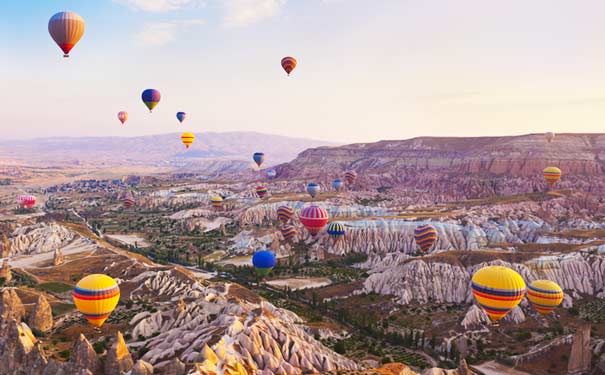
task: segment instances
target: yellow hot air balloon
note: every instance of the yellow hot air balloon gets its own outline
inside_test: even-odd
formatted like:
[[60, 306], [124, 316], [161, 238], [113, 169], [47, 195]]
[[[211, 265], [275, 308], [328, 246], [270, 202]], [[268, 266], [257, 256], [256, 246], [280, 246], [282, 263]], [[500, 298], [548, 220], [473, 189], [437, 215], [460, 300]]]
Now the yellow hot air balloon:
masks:
[[194, 134], [189, 132], [186, 132], [181, 135], [182, 144], [183, 143], [186, 147], [188, 149], [193, 142], [195, 138]]
[[535, 280], [528, 286], [527, 295], [529, 301], [536, 311], [543, 315], [547, 314], [551, 312], [562, 303], [564, 294], [560, 286], [557, 284], [549, 280]]
[[473, 276], [471, 285], [472, 291], [476, 299], [479, 304], [493, 321], [496, 322], [501, 319], [520, 303], [525, 294], [526, 288], [524, 280], [518, 273], [511, 269], [503, 266], [487, 266], [477, 271]]
[[96, 327], [101, 327], [105, 321], [116, 307], [120, 297], [120, 291], [119, 287], [114, 279], [104, 274], [93, 274], [85, 277], [78, 282], [72, 293], [73, 299], [77, 309], [81, 312], [90, 324]]
[[546, 181], [548, 185], [553, 186], [561, 177], [562, 172], [559, 168], [555, 167], [548, 167], [543, 170], [543, 176]]
[[218, 210], [222, 208], [223, 202], [223, 198], [220, 196], [213, 196], [210, 198], [211, 206]]

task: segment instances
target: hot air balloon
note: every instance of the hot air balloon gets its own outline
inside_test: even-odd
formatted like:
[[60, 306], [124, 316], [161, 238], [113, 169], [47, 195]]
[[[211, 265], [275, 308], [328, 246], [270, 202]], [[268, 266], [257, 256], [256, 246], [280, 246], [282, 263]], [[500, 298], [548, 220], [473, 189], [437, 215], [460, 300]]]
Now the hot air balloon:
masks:
[[551, 143], [555, 137], [555, 134], [552, 132], [546, 132], [545, 135], [545, 137], [549, 144], [550, 143]]
[[120, 291], [119, 287], [114, 279], [104, 274], [93, 274], [85, 277], [78, 282], [72, 293], [73, 299], [77, 309], [81, 312], [90, 324], [96, 327], [101, 327], [116, 306], [120, 297]]
[[306, 188], [306, 190], [311, 197], [314, 198], [317, 196], [321, 189], [319, 184], [314, 183], [309, 183]]
[[82, 17], [74, 12], [65, 11], [57, 13], [50, 18], [48, 25], [48, 30], [52, 38], [59, 47], [64, 53], [64, 57], [69, 57], [69, 53], [74, 46], [76, 45], [83, 35], [85, 30], [85, 23]]
[[337, 240], [345, 236], [345, 228], [343, 224], [336, 222], [332, 222], [328, 224], [327, 229], [327, 233], [335, 240]]
[[187, 147], [185, 148], [189, 148], [192, 143], [194, 142], [195, 136], [194, 134], [189, 132], [186, 132], [181, 135], [181, 139], [182, 143]]
[[347, 183], [347, 184], [352, 185], [355, 181], [357, 177], [357, 173], [355, 171], [351, 170], [346, 172], [344, 177]]
[[176, 115], [177, 118], [180, 123], [184, 123], [183, 122], [186, 118], [186, 113], [184, 112], [177, 112]]
[[270, 272], [274, 267], [276, 263], [276, 259], [275, 255], [271, 252], [267, 250], [258, 251], [253, 255], [252, 262], [257, 274], [260, 276], [265, 276], [270, 273]]
[[278, 220], [279, 220], [284, 224], [288, 223], [288, 221], [292, 218], [294, 214], [294, 210], [290, 207], [284, 205], [277, 208], [277, 214]]
[[35, 206], [36, 202], [36, 200], [35, 196], [27, 194], [22, 194], [24, 195], [18, 195], [16, 199], [18, 204], [20, 208], [25, 209], [31, 209]]
[[518, 273], [511, 269], [503, 266], [487, 266], [479, 270], [473, 275], [471, 285], [472, 291], [476, 299], [479, 304], [493, 321], [496, 322], [501, 319], [520, 303], [525, 294], [526, 286], [523, 279]]
[[120, 122], [123, 124], [128, 120], [128, 112], [124, 111], [119, 111], [121, 112], [118, 112], [117, 116]]
[[562, 174], [560, 169], [556, 167], [548, 167], [543, 170], [543, 176], [546, 181], [548, 185], [552, 186], [561, 178], [561, 174]]
[[147, 89], [143, 91], [141, 96], [142, 100], [147, 107], [150, 111], [151, 112], [156, 107], [159, 102], [161, 98], [161, 95], [159, 91], [155, 89]]
[[320, 207], [315, 205], [311, 205], [303, 209], [300, 214], [300, 220], [303, 225], [312, 236], [316, 236], [326, 225], [328, 221], [329, 217], [327, 211]]
[[134, 196], [131, 194], [125, 194], [122, 200], [123, 204], [123, 206], [127, 209], [131, 208], [136, 202]]
[[430, 249], [438, 239], [438, 234], [435, 228], [428, 224], [424, 224], [426, 225], [421, 225], [414, 229], [414, 238], [417, 244], [420, 248], [425, 253], [430, 250]]
[[297, 64], [297, 60], [295, 58], [291, 57], [284, 57], [281, 61], [281, 65], [288, 75], [289, 76], [290, 74], [295, 68]]
[[267, 195], [268, 191], [267, 187], [263, 186], [260, 186], [256, 188], [256, 193], [259, 198], [262, 199]]
[[222, 208], [223, 202], [223, 198], [220, 196], [212, 196], [210, 199], [211, 204], [216, 210], [220, 210]]
[[253, 154], [253, 159], [259, 168], [261, 166], [265, 159], [265, 154], [261, 152], [257, 152]]
[[290, 241], [296, 236], [297, 232], [296, 228], [293, 225], [285, 224], [280, 227], [280, 229], [281, 233], [284, 238], [286, 241]]
[[344, 185], [344, 183], [343, 181], [339, 179], [335, 179], [332, 184], [333, 187], [335, 191], [341, 191]]
[[276, 170], [271, 168], [267, 170], [267, 175], [269, 179], [271, 179], [275, 178], [277, 174]]
[[543, 315], [545, 315], [551, 312], [562, 303], [564, 297], [564, 293], [559, 285], [549, 280], [535, 280], [528, 286], [527, 293], [528, 300], [537, 312]]

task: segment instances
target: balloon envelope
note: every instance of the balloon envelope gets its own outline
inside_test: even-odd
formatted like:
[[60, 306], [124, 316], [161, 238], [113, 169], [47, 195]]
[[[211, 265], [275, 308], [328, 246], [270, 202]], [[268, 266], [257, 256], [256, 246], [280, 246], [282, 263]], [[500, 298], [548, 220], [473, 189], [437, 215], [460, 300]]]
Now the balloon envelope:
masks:
[[543, 176], [546, 181], [548, 185], [553, 186], [561, 177], [562, 173], [560, 169], [556, 167], [548, 167], [543, 170]]
[[309, 195], [313, 198], [315, 198], [318, 194], [320, 191], [320, 185], [319, 185], [315, 183], [309, 183], [306, 188], [307, 191]]
[[181, 135], [181, 139], [182, 143], [187, 147], [185, 148], [189, 148], [192, 143], [194, 142], [195, 136], [194, 134], [189, 132], [186, 132]]
[[254, 267], [258, 275], [264, 276], [268, 274], [274, 267], [276, 263], [276, 259], [274, 254], [267, 250], [257, 251], [253, 256], [252, 261]]
[[267, 195], [268, 191], [267, 187], [264, 186], [260, 186], [256, 188], [256, 193], [258, 197], [262, 199], [263, 198]]
[[127, 121], [128, 117], [128, 113], [125, 111], [120, 111], [117, 116], [120, 122], [123, 124]]
[[30, 209], [34, 207], [36, 203], [36, 197], [32, 195], [28, 194], [24, 194], [17, 196], [16, 200], [20, 207], [21, 208], [26, 209]]
[[336, 222], [332, 222], [330, 223], [329, 223], [327, 228], [327, 232], [332, 238], [337, 239], [343, 237], [345, 234], [345, 228], [343, 224]]
[[261, 152], [257, 152], [253, 154], [253, 159], [257, 165], [258, 166], [260, 167], [264, 161], [265, 159], [265, 154]]
[[285, 240], [287, 241], [291, 241], [296, 236], [297, 232], [296, 228], [293, 225], [285, 224], [280, 227], [280, 229], [281, 233]]
[[75, 45], [76, 45], [83, 35], [85, 30], [85, 23], [82, 17], [74, 12], [65, 11], [57, 13], [50, 18], [48, 25], [48, 31], [54, 41], [64, 53], [64, 57], [69, 57], [69, 53]]
[[270, 179], [275, 178], [277, 174], [276, 170], [271, 168], [267, 170], [267, 175]]
[[312, 205], [307, 207], [302, 210], [300, 216], [300, 220], [303, 225], [312, 236], [316, 236], [326, 225], [329, 219], [329, 216], [326, 210], [316, 205]]
[[281, 65], [288, 75], [289, 76], [290, 74], [295, 68], [297, 64], [297, 60], [295, 58], [291, 57], [287, 56], [289, 57], [284, 57], [281, 61]]
[[417, 227], [414, 231], [414, 237], [415, 241], [422, 251], [426, 253], [434, 244], [438, 238], [438, 234], [435, 228], [429, 224], [425, 224]]
[[333, 188], [337, 191], [341, 191], [344, 185], [344, 183], [343, 181], [339, 179], [335, 179], [332, 184]]
[[357, 173], [356, 172], [351, 170], [352, 171], [347, 171], [345, 174], [345, 178], [346, 182], [350, 185], [354, 183], [357, 177]]
[[182, 123], [186, 118], [186, 113], [184, 112], [177, 112], [176, 116], [179, 122]]
[[72, 293], [73, 299], [77, 309], [81, 312], [90, 324], [100, 328], [116, 306], [120, 297], [120, 291], [119, 287], [114, 279], [104, 274], [93, 274], [85, 277], [78, 282]]
[[284, 224], [285, 224], [292, 218], [294, 214], [294, 210], [291, 207], [283, 205], [283, 206], [278, 207], [276, 211], [277, 213], [278, 220], [279, 220]]
[[473, 275], [471, 285], [472, 291], [478, 303], [485, 311], [491, 319], [495, 322], [501, 319], [520, 303], [525, 294], [526, 286], [522, 277], [516, 272], [509, 268], [501, 266], [487, 266], [479, 270]]
[[210, 199], [211, 204], [213, 207], [218, 209], [222, 207], [223, 203], [223, 198], [220, 196], [212, 196]]
[[147, 107], [150, 111], [151, 112], [158, 104], [161, 99], [161, 95], [159, 91], [155, 89], [147, 89], [143, 91], [141, 96], [142, 100]]
[[536, 311], [543, 315], [547, 314], [551, 312], [563, 302], [564, 294], [560, 286], [552, 281], [548, 280], [535, 280], [528, 286], [527, 295], [529, 301]]

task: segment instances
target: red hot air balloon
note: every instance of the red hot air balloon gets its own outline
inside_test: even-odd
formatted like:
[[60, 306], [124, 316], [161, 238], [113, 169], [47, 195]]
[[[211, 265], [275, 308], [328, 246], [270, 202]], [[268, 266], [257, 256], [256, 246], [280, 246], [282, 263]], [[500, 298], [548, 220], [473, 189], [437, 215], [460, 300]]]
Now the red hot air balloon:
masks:
[[82, 17], [76, 13], [67, 11], [68, 12], [59, 12], [52, 16], [48, 24], [48, 31], [52, 38], [64, 53], [64, 57], [69, 57], [69, 53], [74, 46], [76, 45], [83, 35], [85, 30], [85, 23]]
[[256, 193], [259, 198], [262, 199], [267, 195], [268, 191], [267, 187], [263, 186], [260, 186], [256, 188]]
[[357, 177], [357, 173], [355, 171], [351, 170], [346, 172], [344, 177], [346, 181], [349, 185], [352, 185], [355, 181]]
[[131, 194], [125, 194], [122, 200], [124, 207], [127, 209], [131, 208], [136, 202], [134, 196]]
[[300, 220], [303, 225], [312, 236], [316, 236], [326, 225], [329, 219], [328, 214], [326, 210], [320, 207], [315, 205], [311, 205], [303, 209], [300, 214]]
[[289, 76], [290, 74], [295, 68], [297, 64], [297, 60], [295, 58], [291, 57], [284, 57], [281, 61], [281, 65], [288, 75]]
[[127, 121], [128, 117], [128, 113], [125, 111], [120, 111], [117, 116], [120, 122], [123, 124]]
[[34, 195], [25, 194], [17, 196], [17, 202], [22, 209], [32, 209], [36, 203], [36, 199]]

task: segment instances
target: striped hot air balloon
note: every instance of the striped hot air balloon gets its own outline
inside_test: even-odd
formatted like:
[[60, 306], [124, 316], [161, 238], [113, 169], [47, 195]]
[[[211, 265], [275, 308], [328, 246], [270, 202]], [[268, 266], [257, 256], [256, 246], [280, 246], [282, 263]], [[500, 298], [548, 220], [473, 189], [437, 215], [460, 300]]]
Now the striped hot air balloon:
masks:
[[436, 230], [432, 225], [428, 224], [424, 224], [417, 227], [414, 231], [414, 237], [415, 241], [420, 248], [424, 253], [428, 252], [438, 239], [438, 234]]
[[293, 216], [294, 215], [294, 211], [291, 207], [283, 205], [283, 206], [278, 207], [276, 211], [277, 213], [278, 220], [279, 220], [284, 224], [288, 223]]
[[335, 179], [332, 184], [332, 188], [333, 187], [335, 191], [341, 191], [344, 185], [344, 183], [343, 181], [339, 179]]
[[159, 103], [161, 99], [161, 95], [159, 91], [155, 89], [147, 89], [143, 91], [141, 96], [142, 100], [149, 110], [151, 112]]
[[311, 197], [314, 198], [318, 195], [321, 189], [319, 184], [314, 183], [309, 183], [306, 188], [306, 190]]
[[211, 205], [217, 210], [221, 209], [223, 205], [223, 198], [220, 196], [212, 196], [210, 199]]
[[183, 122], [186, 118], [186, 113], [184, 112], [177, 112], [176, 115], [177, 119], [180, 123], [184, 123]]
[[121, 112], [118, 112], [117, 116], [120, 122], [123, 124], [128, 120], [128, 112], [124, 111], [119, 111]]
[[267, 195], [268, 191], [267, 187], [263, 186], [260, 186], [256, 188], [256, 193], [259, 198], [262, 199]]
[[524, 296], [526, 291], [526, 286], [524, 280], [518, 273], [511, 269], [503, 266], [487, 266], [479, 270], [473, 275], [471, 285], [472, 291], [476, 299], [479, 304], [493, 321], [496, 322], [505, 316], [520, 303]]
[[252, 262], [257, 274], [260, 276], [265, 276], [269, 274], [276, 264], [276, 259], [275, 255], [271, 252], [267, 250], [260, 250], [253, 255]]
[[195, 136], [194, 134], [189, 132], [186, 132], [181, 135], [181, 139], [182, 143], [186, 146], [187, 150], [195, 140]]
[[32, 195], [28, 194], [21, 194], [23, 195], [18, 195], [16, 199], [18, 204], [20, 208], [25, 209], [31, 209], [35, 206], [36, 202], [36, 197]]
[[337, 240], [345, 236], [345, 229], [344, 225], [338, 222], [332, 222], [328, 224], [327, 228], [327, 232], [333, 239]]
[[122, 200], [123, 204], [123, 206], [127, 209], [131, 208], [136, 202], [134, 196], [131, 194], [125, 194]]
[[553, 186], [561, 177], [562, 172], [559, 168], [555, 167], [548, 167], [543, 170], [543, 176], [549, 186]]
[[48, 25], [48, 31], [52, 38], [63, 52], [65, 58], [69, 57], [69, 53], [82, 37], [85, 31], [85, 22], [81, 16], [73, 12], [68, 11], [64, 11], [55, 14], [50, 19]]
[[303, 209], [300, 214], [300, 220], [303, 225], [312, 236], [316, 236], [326, 225], [329, 219], [329, 216], [326, 210], [320, 207], [315, 205], [311, 205]]
[[253, 155], [253, 159], [254, 161], [257, 165], [259, 167], [261, 166], [265, 159], [265, 154], [261, 152], [255, 152]]
[[281, 61], [281, 65], [282, 67], [286, 72], [289, 77], [290, 74], [295, 68], [297, 64], [297, 60], [295, 58], [291, 57], [287, 56], [289, 57], [284, 57]]
[[357, 173], [355, 171], [351, 170], [346, 172], [344, 177], [347, 184], [352, 185], [355, 181], [357, 177]]
[[297, 234], [297, 230], [296, 229], [293, 225], [285, 224], [280, 227], [280, 229], [281, 233], [285, 240], [288, 241], [292, 241]]
[[528, 286], [527, 293], [528, 300], [537, 312], [543, 315], [550, 313], [562, 303], [564, 296], [563, 291], [559, 285], [552, 281], [548, 280], [535, 280]]
[[116, 307], [120, 297], [120, 291], [119, 287], [114, 279], [104, 274], [93, 274], [85, 277], [78, 282], [72, 293], [73, 299], [77, 309], [81, 312], [89, 323], [96, 327], [101, 327], [105, 321]]

